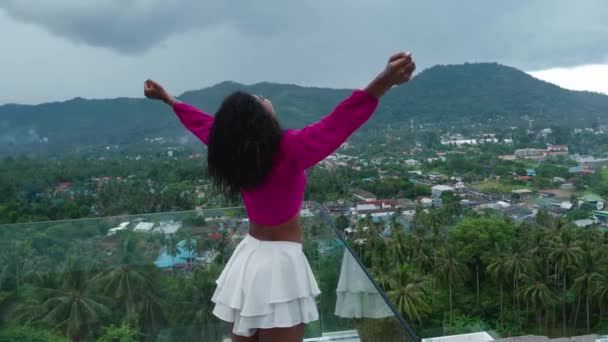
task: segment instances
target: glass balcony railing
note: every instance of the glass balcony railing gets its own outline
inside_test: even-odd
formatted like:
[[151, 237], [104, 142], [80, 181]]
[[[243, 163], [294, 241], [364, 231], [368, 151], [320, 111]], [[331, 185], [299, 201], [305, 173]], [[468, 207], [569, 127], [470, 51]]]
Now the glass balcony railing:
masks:
[[605, 341], [608, 333], [608, 300], [607, 253], [608, 231], [601, 227], [581, 228], [567, 222], [563, 218], [540, 214], [532, 221], [517, 222], [497, 216], [472, 214], [456, 223], [440, 223], [445, 210], [419, 208], [408, 213], [395, 211], [392, 215], [363, 216], [351, 215], [342, 217], [340, 234], [380, 288], [391, 304], [423, 342], [482, 342], [498, 340], [513, 341], [579, 341], [594, 342]]
[[[230, 339], [230, 327], [212, 315], [213, 304], [210, 300], [215, 288], [215, 281], [236, 245], [246, 236], [248, 225], [243, 208], [221, 209], [110, 217], [88, 219], [4, 225], [0, 226], [0, 341], [224, 341]], [[313, 208], [302, 220], [304, 238], [303, 249], [310, 263], [322, 293], [317, 299], [320, 319], [306, 326], [306, 341], [414, 341], [418, 339], [387, 298], [353, 254], [350, 247], [335, 230], [331, 219], [325, 212]]]

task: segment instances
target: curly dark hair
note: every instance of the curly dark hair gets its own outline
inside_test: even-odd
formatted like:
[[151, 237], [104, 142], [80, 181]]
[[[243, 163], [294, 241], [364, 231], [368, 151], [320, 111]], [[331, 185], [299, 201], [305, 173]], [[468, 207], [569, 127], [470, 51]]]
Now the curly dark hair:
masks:
[[274, 115], [268, 112], [258, 100], [252, 95], [238, 90], [225, 98], [215, 116], [215, 120], [210, 132], [208, 148], [208, 170], [214, 184], [224, 193], [232, 197], [236, 196], [241, 190], [258, 186], [263, 183], [272, 168], [275, 155], [279, 148], [282, 132], [280, 125]]

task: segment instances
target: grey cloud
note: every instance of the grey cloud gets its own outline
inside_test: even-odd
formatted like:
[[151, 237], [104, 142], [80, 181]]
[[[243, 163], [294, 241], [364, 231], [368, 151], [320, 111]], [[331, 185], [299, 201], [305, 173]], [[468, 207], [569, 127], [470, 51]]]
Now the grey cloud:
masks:
[[[129, 54], [143, 53], [153, 47], [160, 46], [171, 37], [193, 30], [209, 30], [222, 25], [236, 29], [242, 37], [255, 42], [254, 46], [269, 49], [272, 53], [255, 53], [259, 55], [285, 55], [293, 58], [293, 51], [306, 51], [304, 57], [333, 60], [346, 57], [348, 53], [357, 53], [359, 59], [376, 57], [375, 51], [389, 52], [405, 47], [411, 49], [416, 55], [422, 67], [434, 64], [459, 63], [466, 61], [496, 61], [529, 70], [552, 67], [605, 62], [608, 55], [608, 26], [604, 23], [608, 14], [608, 4], [602, 0], [588, 0], [577, 2], [562, 0], [493, 1], [483, 0], [454, 1], [442, 0], [409, 1], [403, 0], [303, 0], [295, 1], [273, 0], [254, 1], [206, 0], [100, 0], [94, 1], [70, 0], [38, 1], [2, 0], [0, 8], [13, 18], [40, 26], [53, 33], [73, 41]], [[230, 50], [239, 52], [238, 45], [252, 46], [241, 41], [225, 41], [236, 47]], [[272, 66], [277, 61], [269, 61]]]
[[143, 52], [161, 43], [171, 36], [193, 29], [203, 29], [220, 25], [233, 25], [244, 31], [254, 34], [271, 34], [288, 28], [291, 19], [306, 12], [306, 4], [289, 5], [284, 1], [274, 0], [267, 2], [270, 6], [262, 7], [256, 2], [250, 1], [237, 3], [228, 1], [204, 1], [182, 0], [169, 1], [155, 0], [106, 0], [92, 1], [73, 0], [37, 1], [3, 0], [0, 5], [11, 18], [37, 25], [56, 35], [64, 37], [75, 42], [113, 49], [128, 54]]

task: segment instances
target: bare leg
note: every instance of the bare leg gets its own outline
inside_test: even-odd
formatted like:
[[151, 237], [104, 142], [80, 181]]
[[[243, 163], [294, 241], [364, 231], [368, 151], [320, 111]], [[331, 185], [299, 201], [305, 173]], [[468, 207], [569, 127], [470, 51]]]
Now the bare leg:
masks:
[[261, 329], [258, 330], [260, 342], [299, 342], [303, 341], [304, 333], [304, 324], [299, 324], [299, 325], [287, 328], [283, 328]]
[[248, 337], [237, 335], [233, 333], [231, 335], [231, 341], [234, 342], [258, 342], [259, 340], [259, 329], [253, 336], [249, 337]]

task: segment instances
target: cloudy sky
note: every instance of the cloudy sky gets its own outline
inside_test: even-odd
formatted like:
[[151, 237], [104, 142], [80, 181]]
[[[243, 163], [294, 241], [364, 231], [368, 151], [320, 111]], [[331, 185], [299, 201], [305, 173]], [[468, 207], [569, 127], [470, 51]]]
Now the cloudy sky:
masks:
[[160, 81], [174, 93], [206, 87], [227, 79], [247, 83], [267, 81], [334, 87], [361, 87], [382, 68], [387, 57], [394, 52], [406, 49], [414, 54], [420, 70], [435, 64], [494, 61], [520, 68], [536, 76], [569, 88], [608, 92], [608, 2], [603, 0], [450, 1], [446, 0], [299, 0], [295, 1], [275, 0], [95, 0], [1, 0], [0, 8], [0, 103], [36, 103], [68, 99], [73, 97], [98, 98], [125, 96], [140, 96], [143, 79], [152, 78]]

